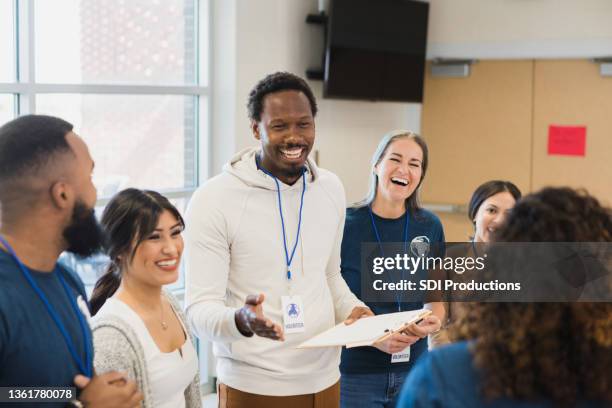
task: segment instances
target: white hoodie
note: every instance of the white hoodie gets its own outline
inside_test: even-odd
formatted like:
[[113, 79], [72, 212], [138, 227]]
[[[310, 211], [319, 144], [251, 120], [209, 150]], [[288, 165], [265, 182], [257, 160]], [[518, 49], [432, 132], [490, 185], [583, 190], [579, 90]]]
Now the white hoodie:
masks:
[[[341, 182], [333, 173], [318, 168], [309, 160], [299, 241], [291, 267], [291, 290], [288, 282], [276, 185], [273, 179], [257, 168], [255, 160], [257, 149], [251, 148], [238, 153], [224, 168], [223, 173], [209, 180], [194, 193], [187, 212], [186, 247], [186, 305], [188, 318], [197, 335], [213, 341], [219, 381], [238, 390], [262, 395], [281, 396], [316, 393], [334, 384], [339, 378], [340, 347], [300, 350], [295, 348], [300, 343], [344, 320], [355, 306], [363, 305], [350, 291], [340, 273], [340, 250], [345, 218], [345, 196]], [[248, 338], [240, 334], [234, 320], [234, 311], [244, 305], [247, 295], [265, 293], [263, 307], [265, 316], [282, 325], [281, 295], [301, 295], [304, 309], [305, 332], [285, 335], [286, 340], [281, 342], [255, 336]], [[279, 180], [288, 251], [292, 250], [296, 238], [302, 183], [301, 179], [289, 187]]]

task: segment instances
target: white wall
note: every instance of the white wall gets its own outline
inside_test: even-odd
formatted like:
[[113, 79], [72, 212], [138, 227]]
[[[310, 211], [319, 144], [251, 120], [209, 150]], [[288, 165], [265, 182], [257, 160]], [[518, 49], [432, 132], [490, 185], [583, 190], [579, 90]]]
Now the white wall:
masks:
[[237, 96], [236, 87], [237, 70], [236, 57], [236, 38], [238, 34], [236, 23], [236, 0], [211, 0], [210, 6], [212, 42], [212, 46], [209, 54], [212, 60], [210, 66], [210, 88], [211, 92], [210, 103], [211, 137], [209, 145], [210, 150], [209, 173], [213, 175], [219, 172], [223, 163], [229, 158], [236, 149], [235, 134], [235, 113]]
[[612, 1], [608, 0], [430, 0], [430, 16], [428, 38], [428, 58], [441, 57], [467, 57], [483, 59], [502, 58], [588, 58], [600, 56], [612, 56]]
[[[283, 69], [304, 76], [306, 68], [320, 65], [323, 42], [322, 29], [305, 23], [306, 14], [317, 12], [317, 0], [213, 0], [213, 23], [212, 118], [213, 122], [212, 161], [212, 174], [217, 174], [233, 152], [255, 143], [249, 131], [246, 107], [248, 93], [255, 83], [269, 73]], [[612, 0], [431, 0], [428, 52], [429, 57], [513, 58], [584, 57], [612, 55]], [[365, 194], [370, 158], [380, 137], [389, 130], [401, 128], [420, 131], [420, 104], [349, 101], [322, 99], [322, 82], [310, 81], [321, 108], [317, 120], [317, 138], [315, 149], [319, 150], [320, 164], [338, 174], [344, 182], [349, 201], [356, 201]]]
[[[248, 93], [255, 83], [269, 73], [284, 69], [304, 77], [307, 67], [320, 65], [323, 46], [323, 29], [305, 23], [306, 14], [317, 12], [317, 0], [214, 0], [213, 19], [217, 16], [226, 20], [215, 22], [216, 49], [221, 48], [226, 59], [215, 61], [213, 67], [213, 154], [212, 166], [213, 174], [218, 173], [229, 157], [229, 150], [237, 150], [255, 143], [249, 130], [246, 107]], [[420, 127], [420, 104], [343, 101], [322, 98], [322, 82], [310, 81], [320, 109], [316, 119], [317, 135], [315, 147], [319, 152], [320, 165], [337, 173], [344, 182], [349, 201], [357, 201], [366, 194], [370, 157], [383, 134], [392, 129], [404, 128], [418, 131]], [[233, 21], [227, 21], [227, 8], [234, 10]], [[231, 95], [229, 83], [233, 80], [236, 84]], [[235, 62], [235, 70], [225, 64]], [[223, 91], [216, 91], [220, 85]], [[235, 30], [234, 37], [230, 31]]]

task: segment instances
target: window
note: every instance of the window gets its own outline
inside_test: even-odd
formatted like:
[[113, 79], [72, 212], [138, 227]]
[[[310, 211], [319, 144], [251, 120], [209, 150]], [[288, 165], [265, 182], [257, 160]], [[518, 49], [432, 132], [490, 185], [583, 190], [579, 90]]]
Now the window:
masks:
[[1, 124], [13, 119], [15, 110], [14, 107], [14, 96], [9, 94], [0, 94], [0, 124]]
[[196, 116], [197, 98], [192, 96], [174, 95], [119, 95], [97, 94], [44, 94], [37, 97], [37, 112], [67, 118], [73, 123], [78, 133], [86, 141], [96, 163], [94, 177], [100, 197], [107, 197], [128, 186], [162, 191], [172, 189], [190, 189], [197, 185], [196, 164]]
[[35, 0], [36, 78], [38, 82], [53, 83], [184, 85], [197, 83], [196, 1], [191, 0]]
[[[94, 181], [98, 189], [98, 215], [113, 194], [127, 187], [154, 189], [168, 196], [183, 213], [188, 199], [200, 180], [207, 176], [208, 104], [208, 0], [0, 0], [0, 125], [20, 114], [37, 113], [58, 116], [74, 124], [76, 132], [85, 140], [96, 163]], [[82, 277], [89, 292], [103, 271], [107, 260], [103, 257], [81, 261], [64, 254], [64, 261], [72, 265]], [[183, 288], [183, 274], [173, 288]]]
[[14, 22], [14, 4], [13, 0], [0, 0], [0, 125], [14, 118], [15, 114], [15, 97], [13, 93], [15, 90], [7, 85], [15, 81], [15, 46], [16, 42], [14, 36], [15, 27]]
[[[15, 52], [14, 23], [14, 12], [13, 8], [14, 4], [13, 0], [0, 0], [0, 83], [6, 83], [13, 82], [15, 78], [15, 74], [14, 70], [15, 66], [15, 62], [14, 58]], [[1, 116], [0, 120], [4, 118]]]

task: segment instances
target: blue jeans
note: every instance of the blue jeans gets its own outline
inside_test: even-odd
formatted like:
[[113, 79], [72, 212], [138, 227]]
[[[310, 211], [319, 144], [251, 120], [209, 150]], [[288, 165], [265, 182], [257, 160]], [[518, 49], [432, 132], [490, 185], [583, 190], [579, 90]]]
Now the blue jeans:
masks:
[[389, 372], [387, 373], [365, 374], [342, 374], [341, 379], [341, 389], [340, 404], [341, 408], [394, 408], [397, 402], [398, 396], [408, 372]]

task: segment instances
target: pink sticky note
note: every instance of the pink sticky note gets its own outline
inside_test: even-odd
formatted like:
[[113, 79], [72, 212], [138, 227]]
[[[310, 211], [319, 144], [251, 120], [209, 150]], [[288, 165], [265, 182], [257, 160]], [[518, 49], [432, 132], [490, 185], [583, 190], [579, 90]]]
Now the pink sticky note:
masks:
[[548, 142], [548, 155], [585, 156], [586, 140], [586, 126], [561, 126], [549, 125]]

